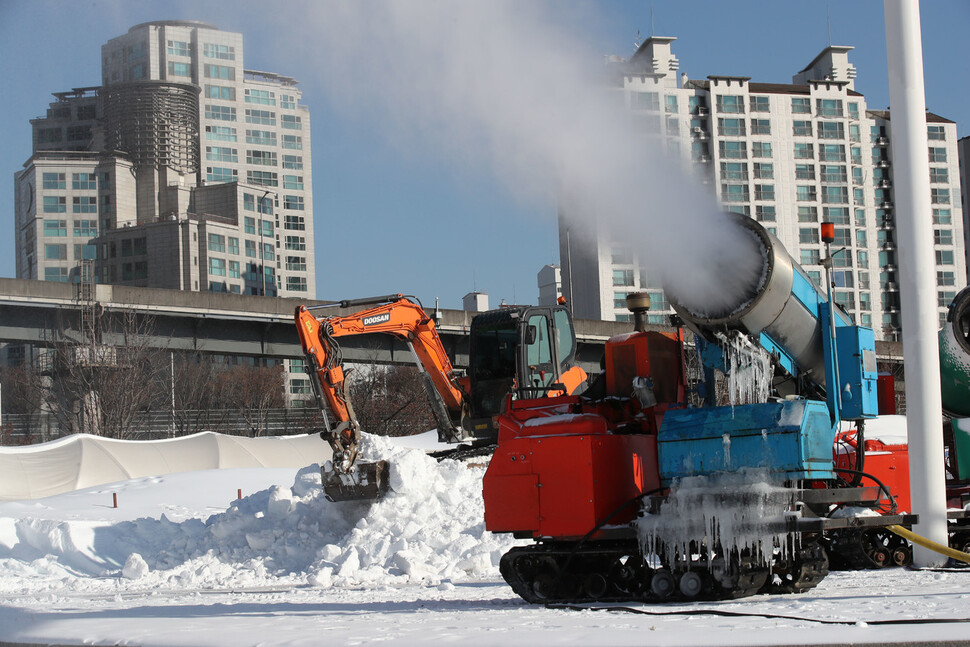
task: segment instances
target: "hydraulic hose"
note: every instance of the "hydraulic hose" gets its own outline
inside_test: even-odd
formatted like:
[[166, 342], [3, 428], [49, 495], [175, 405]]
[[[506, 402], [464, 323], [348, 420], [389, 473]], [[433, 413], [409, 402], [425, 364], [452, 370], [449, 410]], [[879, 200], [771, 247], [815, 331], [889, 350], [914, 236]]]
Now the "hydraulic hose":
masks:
[[948, 557], [970, 564], [970, 554], [945, 546], [918, 535], [900, 526], [893, 525], [885, 527], [886, 529], [914, 543]]

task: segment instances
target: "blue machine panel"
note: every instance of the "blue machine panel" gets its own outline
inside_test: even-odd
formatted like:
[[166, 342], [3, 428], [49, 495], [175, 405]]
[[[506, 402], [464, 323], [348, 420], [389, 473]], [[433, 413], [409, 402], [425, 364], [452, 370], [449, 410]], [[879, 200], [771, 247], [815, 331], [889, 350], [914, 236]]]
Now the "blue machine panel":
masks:
[[671, 410], [665, 414], [658, 436], [658, 449], [661, 480], [664, 486], [669, 486], [673, 479], [750, 468], [762, 468], [785, 479], [833, 479], [833, 447], [835, 431], [831, 424], [826, 403], [808, 400], [791, 400], [772, 403], [718, 407]]
[[877, 382], [878, 378], [876, 361], [874, 333], [872, 329], [858, 326], [846, 326], [836, 328], [836, 339], [837, 357], [840, 379], [841, 418], [845, 420], [854, 420], [877, 417], [878, 413]]

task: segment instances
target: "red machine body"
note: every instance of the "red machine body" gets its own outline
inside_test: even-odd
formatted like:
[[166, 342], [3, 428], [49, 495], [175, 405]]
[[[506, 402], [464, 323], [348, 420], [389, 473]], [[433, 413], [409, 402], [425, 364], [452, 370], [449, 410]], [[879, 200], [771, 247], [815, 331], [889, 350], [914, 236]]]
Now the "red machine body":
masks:
[[[672, 406], [683, 406], [685, 388], [680, 340], [664, 334], [640, 332], [608, 340], [604, 374], [600, 378], [605, 399], [593, 400], [579, 396], [526, 400], [509, 399], [505, 410], [499, 417], [499, 442], [483, 481], [486, 529], [496, 532], [512, 532], [521, 537], [565, 539], [579, 539], [605, 520], [606, 527], [629, 524], [639, 509], [631, 503], [645, 492], [658, 491], [660, 484], [656, 434], [665, 411]], [[633, 377], [650, 376], [653, 398], [633, 397]]]
[[[888, 444], [876, 439], [866, 439], [863, 471], [877, 479], [891, 491], [895, 497], [898, 510], [902, 512], [911, 512], [908, 448], [907, 444]], [[859, 469], [856, 450], [858, 445], [857, 433], [854, 429], [837, 434], [835, 446], [835, 459], [836, 471], [847, 481], [851, 481], [854, 475], [847, 472], [839, 472], [839, 469]], [[871, 479], [863, 476], [862, 485], [867, 486], [878, 485]]]

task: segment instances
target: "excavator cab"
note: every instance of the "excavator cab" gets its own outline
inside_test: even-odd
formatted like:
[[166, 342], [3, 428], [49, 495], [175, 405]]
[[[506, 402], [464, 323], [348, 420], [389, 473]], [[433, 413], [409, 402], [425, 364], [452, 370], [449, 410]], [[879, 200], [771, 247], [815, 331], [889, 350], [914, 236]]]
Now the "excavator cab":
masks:
[[471, 324], [469, 368], [471, 406], [462, 424], [463, 428], [472, 432], [476, 438], [497, 438], [497, 430], [493, 419], [501, 412], [507, 395], [512, 392], [516, 398], [527, 399], [577, 393], [585, 383], [586, 373], [573, 365], [576, 349], [576, 340], [572, 319], [568, 309], [562, 306], [538, 306], [505, 308], [476, 315]]

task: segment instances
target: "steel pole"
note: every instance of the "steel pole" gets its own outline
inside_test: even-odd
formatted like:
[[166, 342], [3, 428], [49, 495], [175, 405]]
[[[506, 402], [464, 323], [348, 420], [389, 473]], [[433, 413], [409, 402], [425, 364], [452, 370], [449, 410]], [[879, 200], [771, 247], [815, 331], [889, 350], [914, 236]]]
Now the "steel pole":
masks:
[[[937, 338], [938, 326], [935, 253], [934, 248], [929, 177], [928, 147], [919, 8], [917, 0], [884, 0], [890, 96], [892, 156], [893, 160], [901, 310], [912, 510], [920, 519], [915, 532], [940, 544], [947, 544], [947, 532], [940, 368]], [[942, 557], [926, 548], [915, 546], [914, 561], [918, 566], [929, 566], [941, 563]]]

